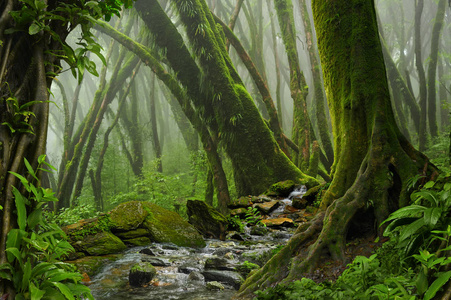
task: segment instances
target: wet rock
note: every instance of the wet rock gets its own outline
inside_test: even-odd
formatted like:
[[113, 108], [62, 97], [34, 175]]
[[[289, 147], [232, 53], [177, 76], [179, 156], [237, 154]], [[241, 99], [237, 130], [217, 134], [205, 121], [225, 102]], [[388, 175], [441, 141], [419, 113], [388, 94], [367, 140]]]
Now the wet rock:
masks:
[[272, 185], [265, 194], [268, 196], [276, 197], [280, 197], [284, 198], [288, 197], [291, 192], [295, 189], [295, 185], [294, 181], [290, 180], [286, 180], [286, 181], [279, 182]]
[[207, 282], [206, 287], [209, 290], [224, 290], [224, 286], [219, 282], [215, 281], [209, 281], [211, 282]]
[[234, 209], [241, 208], [246, 208], [251, 206], [252, 204], [251, 197], [249, 196], [244, 196], [237, 199], [233, 199], [228, 205], [228, 208]]
[[229, 232], [226, 237], [227, 239], [231, 239], [240, 241], [244, 241], [246, 240], [244, 236], [241, 234], [235, 231], [231, 231], [233, 232]]
[[292, 205], [294, 208], [301, 209], [305, 209], [309, 203], [307, 200], [302, 197], [294, 197], [292, 200]]
[[140, 250], [139, 253], [144, 254], [151, 256], [157, 256], [154, 251], [155, 250], [153, 250], [149, 248], [147, 248]]
[[298, 211], [300, 210], [290, 205], [286, 205], [284, 208], [283, 213], [286, 214], [292, 214], [300, 212]]
[[227, 252], [224, 256], [224, 258], [229, 259], [227, 260], [231, 260], [235, 259], [235, 258], [232, 252]]
[[250, 232], [251, 235], [264, 236], [266, 233], [267, 235], [268, 230], [269, 229], [264, 226], [252, 226]]
[[77, 242], [78, 247], [82, 249], [86, 254], [93, 256], [97, 256], [109, 254], [118, 253], [126, 249], [127, 247], [121, 240], [110, 232], [104, 231], [105, 232], [100, 232], [94, 235], [90, 235], [86, 236], [83, 240]]
[[211, 257], [213, 258], [208, 258], [205, 262], [205, 269], [222, 270], [236, 271], [236, 265], [230, 262], [228, 259], [224, 258], [216, 257]]
[[295, 225], [293, 220], [288, 218], [278, 218], [274, 219], [267, 219], [260, 221], [268, 227], [294, 227]]
[[213, 252], [213, 255], [220, 257], [224, 256], [225, 254], [230, 252], [232, 248], [219, 248]]
[[212, 207], [203, 201], [197, 200], [187, 200], [187, 212], [189, 219], [189, 223], [193, 225], [204, 236], [208, 238], [214, 238], [222, 240], [225, 240], [226, 232], [228, 224], [226, 217], [221, 214]]
[[162, 247], [162, 249], [169, 250], [174, 250], [172, 251], [179, 250], [179, 247], [177, 245], [171, 244], [163, 244]]
[[111, 223], [111, 229], [113, 232], [128, 231], [133, 230], [138, 228], [146, 218], [148, 216], [148, 212], [142, 202], [138, 201], [131, 201], [120, 204], [112, 210], [111, 210], [109, 214], [109, 218]]
[[168, 243], [173, 243], [178, 246], [193, 247], [205, 247], [206, 243], [202, 237], [193, 226], [184, 220], [181, 216], [174, 212], [165, 209], [155, 204], [148, 202], [143, 202], [148, 215], [141, 226], [149, 231], [151, 240], [155, 242]]
[[189, 274], [188, 279], [190, 281], [204, 281], [204, 277], [201, 273], [197, 271], [194, 271]]
[[253, 207], [256, 208], [262, 213], [266, 215], [270, 214], [270, 212], [274, 211], [280, 204], [278, 200], [273, 200], [269, 202], [267, 202], [254, 204]]
[[237, 271], [244, 277], [245, 277], [253, 270], [259, 269], [260, 267], [259, 265], [246, 261], [244, 262], [238, 266], [237, 267]]
[[180, 266], [178, 269], [181, 273], [188, 274], [189, 274], [193, 272], [199, 272], [200, 270], [200, 268], [194, 265], [182, 265], [184, 266]]
[[160, 259], [153, 257], [143, 257], [142, 260], [144, 262], [149, 263], [154, 266], [159, 267], [167, 267], [171, 265], [171, 264]]
[[142, 263], [135, 264], [131, 269], [129, 273], [129, 280], [130, 286], [139, 287], [140, 287], [149, 283], [156, 274], [156, 270], [154, 266], [152, 266], [152, 264], [145, 262], [140, 262]]
[[238, 273], [236, 272], [230, 271], [210, 270], [206, 270], [201, 273], [204, 275], [205, 279], [207, 282], [214, 281], [218, 281], [225, 284], [229, 285], [238, 290], [240, 286], [244, 281], [243, 277]]
[[80, 273], [85, 273], [89, 276], [93, 276], [99, 272], [100, 270], [105, 264], [113, 262], [123, 256], [120, 254], [111, 254], [113, 255], [97, 256], [87, 256], [79, 259], [67, 261], [65, 262], [75, 265]]

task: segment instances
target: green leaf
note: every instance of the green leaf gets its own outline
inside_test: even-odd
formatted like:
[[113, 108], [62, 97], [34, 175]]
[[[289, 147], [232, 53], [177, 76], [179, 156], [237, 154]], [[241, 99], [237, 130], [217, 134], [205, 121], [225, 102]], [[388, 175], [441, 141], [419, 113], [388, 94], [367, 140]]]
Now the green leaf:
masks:
[[13, 187], [13, 192], [16, 206], [17, 214], [17, 222], [19, 226], [19, 229], [24, 230], [26, 229], [27, 214], [26, 211], [25, 199], [17, 189], [18, 188]]
[[427, 277], [424, 271], [425, 270], [421, 270], [419, 274], [415, 283], [417, 288], [417, 292], [421, 295], [425, 293], [428, 287], [428, 282]]
[[83, 278], [81, 274], [77, 272], [66, 272], [59, 274], [52, 277], [51, 280], [51, 281], [56, 282], [64, 281], [65, 280], [70, 279], [78, 281], [82, 279]]
[[401, 241], [402, 241], [412, 237], [410, 236], [417, 234], [420, 229], [425, 225], [424, 219], [422, 218], [415, 221], [409, 225], [402, 229], [399, 239]]
[[431, 188], [435, 185], [435, 182], [433, 181], [429, 181], [425, 183], [423, 187], [424, 188], [426, 189]]
[[23, 291], [27, 290], [28, 285], [31, 274], [31, 265], [30, 258], [28, 258], [28, 259], [25, 263], [23, 269], [22, 285], [22, 289]]
[[8, 172], [14, 175], [14, 176], [18, 178], [28, 191], [29, 187], [29, 184], [27, 179], [21, 175], [15, 172], [11, 171]]
[[406, 217], [406, 216], [411, 217], [417, 216], [425, 210], [426, 210], [426, 207], [418, 205], [410, 205], [397, 210], [398, 211], [393, 212], [382, 224], [383, 224], [391, 220]]
[[40, 32], [41, 31], [41, 27], [36, 23], [32, 23], [31, 26], [30, 26], [28, 31], [29, 35], [34, 35]]
[[[13, 256], [14, 259], [15, 257], [21, 266], [21, 268], [23, 268], [23, 264], [20, 252], [18, 248], [12, 247], [14, 248], [9, 248], [5, 249], [5, 251]], [[8, 259], [11, 264], [13, 260], [12, 258], [10, 261], [8, 257]]]
[[33, 278], [41, 275], [44, 274], [49, 271], [56, 268], [54, 264], [46, 262], [40, 262], [42, 263], [38, 263], [32, 270], [31, 273], [31, 277]]
[[39, 180], [36, 175], [33, 169], [30, 164], [26, 158], [24, 158], [24, 162], [27, 169], [29, 173], [32, 177], [38, 181], [39, 181]]
[[42, 209], [34, 209], [29, 215], [27, 219], [27, 223], [29, 227], [29, 228], [33, 228], [42, 222], [43, 218], [42, 211]]
[[75, 299], [73, 294], [69, 288], [64, 284], [59, 282], [52, 282], [53, 285], [57, 287], [64, 296], [68, 299]]
[[451, 271], [447, 271], [449, 272], [442, 273], [430, 286], [426, 292], [424, 296], [424, 300], [428, 300], [432, 299], [440, 288], [450, 280], [451, 276]]
[[41, 290], [35, 286], [33, 282], [30, 282], [29, 285], [30, 294], [31, 300], [39, 300], [44, 296], [45, 292], [46, 291]]
[[442, 209], [438, 207], [428, 208], [424, 213], [424, 223], [431, 228], [432, 228], [436, 225], [442, 214]]

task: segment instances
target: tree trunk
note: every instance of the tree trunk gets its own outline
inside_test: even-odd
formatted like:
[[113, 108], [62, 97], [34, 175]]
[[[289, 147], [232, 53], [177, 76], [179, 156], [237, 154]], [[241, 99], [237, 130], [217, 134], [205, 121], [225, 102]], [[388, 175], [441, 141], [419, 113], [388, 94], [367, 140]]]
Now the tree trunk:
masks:
[[[245, 88], [231, 62], [220, 34], [210, 13], [204, 1], [193, 1], [189, 11], [182, 9], [183, 4], [179, 1], [174, 1], [176, 7], [179, 11], [181, 21], [186, 25], [188, 38], [195, 51], [195, 55], [198, 59], [199, 65], [193, 59], [184, 42], [183, 38], [155, 0], [144, 1], [136, 1], [136, 7], [143, 12], [142, 16], [144, 21], [154, 35], [156, 45], [165, 50], [167, 60], [176, 74], [177, 78], [185, 88], [194, 106], [204, 113], [204, 117], [209, 123], [209, 127], [212, 132], [218, 132], [224, 144], [226, 152], [231, 159], [235, 174], [235, 183], [239, 195], [258, 194], [267, 189], [272, 184], [285, 179], [303, 180], [310, 185], [316, 184], [315, 180], [299, 171], [279, 148]], [[205, 28], [201, 35], [197, 33], [198, 28]]]
[[307, 272], [311, 272], [320, 264], [330, 259], [344, 262], [347, 237], [355, 234], [354, 227], [350, 225], [352, 221], [359, 222], [358, 227], [368, 226], [368, 235], [382, 234], [379, 225], [392, 211], [408, 203], [409, 196], [406, 190], [408, 179], [424, 170], [430, 175], [435, 170], [426, 157], [412, 147], [400, 132], [396, 125], [391, 106], [384, 63], [377, 25], [374, 1], [362, 0], [314, 0], [312, 4], [326, 91], [333, 124], [335, 161], [333, 167], [333, 180], [321, 202], [320, 211], [311, 222], [299, 227], [286, 246], [263, 267], [243, 284], [236, 298], [241, 299], [251, 296], [251, 292], [264, 289], [279, 282], [289, 282], [300, 278]]
[[428, 119], [429, 129], [432, 137], [438, 137], [437, 115], [436, 110], [437, 105], [436, 96], [436, 83], [437, 65], [439, 49], [439, 41], [441, 34], [445, 14], [446, 6], [446, 0], [440, 0], [438, 3], [436, 15], [432, 33], [431, 46], [430, 59], [428, 67], [428, 82], [427, 86], [428, 90], [427, 92], [428, 98]]
[[294, 160], [296, 165], [303, 171], [307, 171], [310, 157], [310, 119], [308, 113], [306, 100], [308, 93], [308, 88], [302, 71], [300, 67], [298, 54], [296, 44], [296, 32], [293, 14], [293, 8], [291, 0], [275, 0], [275, 6], [286, 51], [290, 68], [290, 84], [291, 96], [293, 100], [293, 121], [292, 140], [300, 147], [300, 152], [297, 159]]

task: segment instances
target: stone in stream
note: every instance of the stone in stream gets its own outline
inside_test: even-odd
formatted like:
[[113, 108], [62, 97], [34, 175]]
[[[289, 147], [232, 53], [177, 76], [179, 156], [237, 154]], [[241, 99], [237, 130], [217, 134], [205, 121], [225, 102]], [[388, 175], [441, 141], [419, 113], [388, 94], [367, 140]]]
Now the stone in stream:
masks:
[[187, 200], [187, 212], [189, 219], [189, 223], [193, 225], [204, 236], [208, 238], [214, 238], [222, 240], [225, 240], [228, 223], [227, 218], [214, 209], [214, 208], [203, 201], [197, 200]]
[[262, 223], [268, 227], [294, 227], [295, 225], [293, 220], [288, 218], [276, 218], [274, 219], [266, 219], [261, 221]]
[[167, 267], [171, 265], [171, 264], [160, 259], [153, 257], [144, 257], [143, 256], [142, 261], [145, 262], [152, 264], [154, 266], [163, 267]]
[[243, 196], [237, 199], [232, 199], [228, 205], [227, 204], [228, 208], [235, 209], [242, 208], [246, 209], [246, 208], [251, 206], [252, 204], [252, 200], [251, 202], [252, 197], [248, 196]]
[[215, 281], [209, 281], [211, 282], [207, 282], [206, 287], [209, 290], [224, 290], [224, 286], [219, 282]]
[[204, 277], [201, 273], [197, 271], [194, 271], [189, 274], [188, 279], [190, 281], [202, 281], [202, 282], [204, 281]]
[[274, 211], [280, 204], [278, 200], [273, 200], [269, 202], [267, 202], [254, 204], [253, 207], [256, 208], [262, 213], [266, 215], [270, 214], [270, 212]]
[[143, 222], [145, 220], [149, 213], [144, 204], [146, 202], [134, 201], [130, 201], [128, 202], [122, 203], [110, 211], [109, 215], [109, 219], [111, 224], [111, 228], [112, 232], [122, 232], [134, 230], [138, 228]]
[[153, 250], [149, 248], [147, 248], [140, 250], [139, 253], [144, 254], [151, 256], [157, 256]]
[[237, 272], [220, 270], [203, 270], [202, 274], [207, 282], [214, 281], [218, 281], [225, 284], [229, 285], [238, 290], [240, 286], [244, 281], [243, 277], [238, 273]]
[[129, 273], [129, 280], [130, 286], [136, 287], [140, 287], [145, 285], [151, 281], [156, 274], [156, 270], [154, 266], [151, 264], [147, 262], [140, 262], [142, 263], [135, 264], [131, 269]]
[[85, 237], [80, 241], [76, 242], [83, 251], [89, 255], [94, 256], [104, 255], [108, 254], [119, 253], [127, 248], [125, 244], [117, 237], [110, 232], [103, 231], [93, 235], [89, 235]]
[[280, 197], [284, 198], [288, 197], [291, 192], [295, 189], [295, 185], [294, 181], [290, 180], [285, 180], [287, 181], [284, 181], [273, 184], [265, 194], [269, 196]]
[[211, 257], [213, 258], [208, 258], [205, 262], [205, 269], [222, 270], [236, 271], [236, 265], [230, 262], [228, 259], [219, 257]]

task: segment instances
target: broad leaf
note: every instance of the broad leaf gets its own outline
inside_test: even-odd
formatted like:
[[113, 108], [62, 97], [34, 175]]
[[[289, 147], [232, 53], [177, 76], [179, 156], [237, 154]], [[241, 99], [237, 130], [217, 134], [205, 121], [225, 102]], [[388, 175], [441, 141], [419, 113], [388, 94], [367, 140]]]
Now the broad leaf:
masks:
[[424, 300], [428, 300], [433, 298], [439, 289], [450, 280], [451, 276], [451, 271], [447, 271], [449, 272], [442, 273], [430, 286], [426, 292], [424, 296]]
[[17, 213], [17, 222], [19, 226], [19, 229], [24, 230], [26, 229], [27, 214], [26, 211], [25, 199], [17, 189], [18, 188], [13, 187], [13, 192], [15, 200], [16, 207]]

